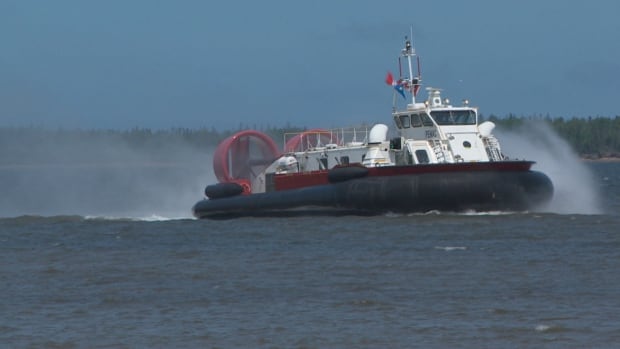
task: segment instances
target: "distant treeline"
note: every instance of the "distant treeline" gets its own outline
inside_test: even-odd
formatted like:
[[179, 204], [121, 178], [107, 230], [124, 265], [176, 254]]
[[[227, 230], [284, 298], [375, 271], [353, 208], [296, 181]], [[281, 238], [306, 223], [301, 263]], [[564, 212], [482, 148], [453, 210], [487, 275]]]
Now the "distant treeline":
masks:
[[[217, 146], [221, 141], [240, 130], [250, 128], [241, 126], [236, 130], [217, 130], [213, 128], [190, 129], [184, 128], [173, 128], [165, 130], [156, 130], [137, 128], [126, 130], [114, 130], [50, 129], [34, 127], [14, 128], [0, 128], [0, 156], [4, 157], [9, 154], [16, 155], [27, 152], [34, 146], [83, 144], [117, 143], [126, 145], [132, 148], [156, 151], [173, 145], [184, 146], [205, 150]], [[567, 119], [538, 116], [522, 116], [510, 115], [503, 117], [491, 116], [482, 118], [495, 122], [498, 129], [508, 131], [520, 129], [524, 124], [532, 122], [543, 122], [548, 124], [582, 156], [587, 158], [620, 157], [620, 115], [613, 118], [604, 117], [576, 118]], [[288, 126], [284, 127], [258, 127], [258, 130], [267, 134], [281, 147], [285, 133], [304, 131], [304, 128]]]
[[[86, 145], [90, 143], [96, 144], [100, 142], [115, 143], [131, 146], [136, 149], [147, 148], [155, 149], [175, 145], [187, 145], [202, 149], [215, 147], [223, 140], [237, 132], [250, 128], [240, 124], [240, 129], [232, 130], [217, 130], [213, 128], [201, 128], [197, 129], [181, 128], [174, 128], [163, 130], [153, 130], [146, 128], [134, 128], [127, 130], [95, 129], [86, 130], [82, 129], [53, 129], [37, 127], [0, 127], [0, 150], [10, 148], [17, 151], [28, 150], [23, 148], [43, 144], [61, 145], [66, 144], [77, 144]], [[270, 136], [277, 143], [281, 145], [285, 133], [300, 132], [306, 130], [303, 128], [289, 126], [285, 127], [259, 127], [258, 130]]]

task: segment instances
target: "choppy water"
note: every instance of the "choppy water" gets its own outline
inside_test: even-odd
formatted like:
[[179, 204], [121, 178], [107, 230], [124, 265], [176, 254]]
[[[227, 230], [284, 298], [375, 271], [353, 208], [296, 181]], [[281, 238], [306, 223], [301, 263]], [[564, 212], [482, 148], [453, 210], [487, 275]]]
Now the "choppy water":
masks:
[[169, 220], [156, 216], [139, 219], [98, 218], [79, 216], [20, 216], [0, 218], [0, 348], [134, 348], [138, 347], [267, 348], [606, 348], [620, 347], [620, 164], [588, 164], [600, 194], [602, 211], [596, 214], [564, 213], [512, 213], [396, 215], [373, 217], [302, 217], [282, 219], [249, 218], [226, 221]]

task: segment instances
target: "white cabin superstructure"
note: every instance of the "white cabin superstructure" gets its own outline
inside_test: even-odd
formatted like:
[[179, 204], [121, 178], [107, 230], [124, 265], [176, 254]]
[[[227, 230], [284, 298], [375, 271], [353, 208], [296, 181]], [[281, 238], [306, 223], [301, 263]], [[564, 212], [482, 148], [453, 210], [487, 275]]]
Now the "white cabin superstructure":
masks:
[[453, 107], [448, 100], [441, 100], [440, 89], [428, 88], [429, 97], [426, 103], [409, 104], [405, 111], [395, 111], [392, 116], [406, 148], [413, 158], [409, 164], [469, 162], [499, 161], [504, 159], [499, 144], [491, 133], [495, 125], [491, 122], [484, 122], [478, 125], [478, 114], [476, 108], [469, 107], [466, 103], [459, 107]]

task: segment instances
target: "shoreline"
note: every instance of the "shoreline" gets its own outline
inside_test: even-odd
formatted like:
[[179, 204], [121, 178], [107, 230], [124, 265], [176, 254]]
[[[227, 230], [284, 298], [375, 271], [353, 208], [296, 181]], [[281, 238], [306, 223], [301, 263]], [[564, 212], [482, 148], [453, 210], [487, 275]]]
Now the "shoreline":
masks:
[[596, 157], [580, 156], [580, 158], [582, 161], [591, 162], [620, 162], [620, 157]]

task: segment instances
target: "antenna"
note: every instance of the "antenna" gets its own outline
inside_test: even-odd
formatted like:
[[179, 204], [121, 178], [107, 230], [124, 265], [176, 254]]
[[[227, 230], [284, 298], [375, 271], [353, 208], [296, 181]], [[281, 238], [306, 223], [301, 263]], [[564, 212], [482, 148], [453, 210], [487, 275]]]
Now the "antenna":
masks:
[[415, 104], [415, 98], [420, 87], [421, 77], [420, 61], [420, 57], [416, 53], [415, 48], [415, 44], [413, 30], [413, 25], [410, 25], [410, 34], [412, 46], [412, 51], [411, 49], [412, 56], [415, 56], [417, 65], [417, 76], [413, 77], [413, 71], [410, 65], [411, 75], [411, 91], [413, 99], [412, 100]]
[[[415, 104], [414, 81], [412, 63], [411, 58], [415, 55], [415, 51], [412, 47], [411, 41], [406, 35], [405, 40], [405, 48], [401, 54], [406, 57], [408, 65], [409, 75], [407, 78], [407, 82], [409, 91], [412, 95], [412, 104], [416, 105]], [[415, 83], [417, 84], [417, 80]]]

